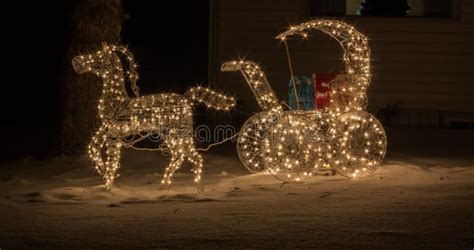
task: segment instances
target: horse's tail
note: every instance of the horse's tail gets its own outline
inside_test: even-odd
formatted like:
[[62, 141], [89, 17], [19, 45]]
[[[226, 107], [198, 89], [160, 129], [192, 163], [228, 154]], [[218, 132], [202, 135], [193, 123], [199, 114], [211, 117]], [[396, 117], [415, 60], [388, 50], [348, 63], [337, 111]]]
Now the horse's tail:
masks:
[[205, 105], [209, 108], [220, 110], [229, 110], [235, 106], [236, 104], [235, 98], [221, 94], [210, 89], [198, 86], [199, 87], [193, 87], [187, 90], [184, 96], [193, 104], [197, 103], [201, 103]]

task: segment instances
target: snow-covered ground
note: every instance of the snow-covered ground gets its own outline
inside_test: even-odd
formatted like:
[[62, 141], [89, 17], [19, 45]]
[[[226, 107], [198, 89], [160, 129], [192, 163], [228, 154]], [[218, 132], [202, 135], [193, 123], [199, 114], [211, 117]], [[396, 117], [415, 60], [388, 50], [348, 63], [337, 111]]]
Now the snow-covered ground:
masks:
[[474, 249], [474, 159], [437, 158], [431, 157], [423, 158], [406, 155], [391, 155], [372, 177], [358, 180], [349, 180], [336, 176], [318, 176], [304, 184], [283, 184], [267, 174], [249, 175], [234, 155], [227, 156], [206, 154], [204, 180], [206, 192], [204, 196], [197, 196], [188, 164], [176, 174], [170, 190], [158, 190], [160, 178], [167, 159], [157, 153], [126, 150], [124, 154], [121, 173], [112, 192], [104, 191], [101, 181], [86, 158], [61, 158], [45, 161], [22, 159], [0, 165], [0, 250], [15, 247], [53, 247], [58, 248], [125, 247], [216, 248], [337, 248], [341, 247], [402, 248], [431, 248]]

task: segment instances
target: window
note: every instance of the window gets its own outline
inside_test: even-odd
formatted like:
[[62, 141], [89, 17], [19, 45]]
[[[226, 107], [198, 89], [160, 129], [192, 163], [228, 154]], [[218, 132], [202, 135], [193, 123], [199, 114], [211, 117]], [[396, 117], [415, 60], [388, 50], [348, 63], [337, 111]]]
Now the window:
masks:
[[375, 16], [414, 17], [423, 17], [450, 18], [452, 15], [452, 10], [453, 0], [311, 0], [311, 16]]

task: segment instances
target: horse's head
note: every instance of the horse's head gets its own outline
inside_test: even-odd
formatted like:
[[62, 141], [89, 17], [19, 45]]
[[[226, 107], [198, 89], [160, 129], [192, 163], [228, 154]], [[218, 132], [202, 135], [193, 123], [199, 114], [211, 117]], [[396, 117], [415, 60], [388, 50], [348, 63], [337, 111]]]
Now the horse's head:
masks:
[[104, 44], [102, 49], [94, 53], [86, 55], [81, 55], [77, 56], [72, 59], [72, 65], [75, 71], [79, 74], [90, 72], [102, 77], [108, 75], [111, 71], [115, 69], [114, 63], [120, 63], [120, 60], [113, 54], [116, 46], [111, 46]]

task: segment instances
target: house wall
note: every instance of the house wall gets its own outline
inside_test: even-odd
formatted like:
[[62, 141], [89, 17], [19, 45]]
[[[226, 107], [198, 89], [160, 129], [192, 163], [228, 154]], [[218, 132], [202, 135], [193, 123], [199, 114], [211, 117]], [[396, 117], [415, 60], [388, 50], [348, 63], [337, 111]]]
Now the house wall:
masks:
[[[342, 17], [341, 20], [352, 24], [360, 31], [368, 36], [372, 54], [371, 62], [373, 78], [368, 93], [370, 111], [377, 112], [386, 107], [395, 105], [402, 113], [396, 122], [404, 124], [415, 123], [414, 127], [427, 122], [429, 126], [437, 126], [451, 119], [474, 119], [474, 82], [472, 75], [474, 68], [474, 0], [455, 0], [454, 19], [356, 17]], [[240, 110], [247, 112], [254, 112], [259, 110], [253, 95], [240, 74], [218, 71], [222, 62], [240, 57], [259, 62], [266, 73], [270, 83], [282, 101], [286, 100], [290, 75], [284, 47], [274, 36], [285, 30], [290, 24], [296, 24], [310, 19], [310, 0], [211, 0], [209, 78], [213, 85], [235, 95], [240, 101]], [[342, 52], [337, 43], [326, 35], [315, 31], [307, 42], [298, 38], [289, 42], [295, 75], [310, 75], [314, 72], [342, 71]]]

